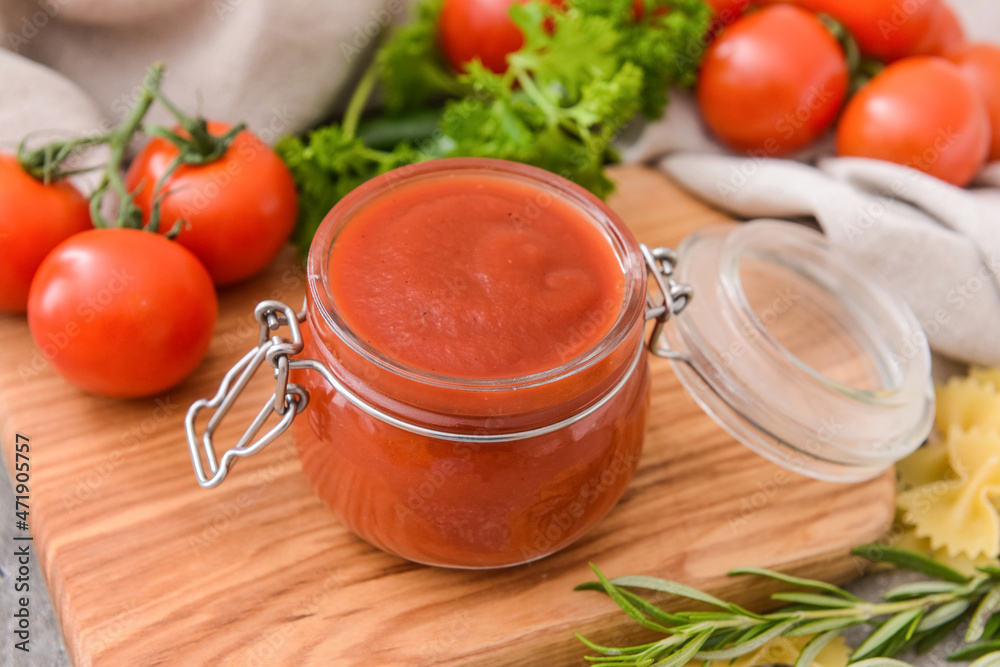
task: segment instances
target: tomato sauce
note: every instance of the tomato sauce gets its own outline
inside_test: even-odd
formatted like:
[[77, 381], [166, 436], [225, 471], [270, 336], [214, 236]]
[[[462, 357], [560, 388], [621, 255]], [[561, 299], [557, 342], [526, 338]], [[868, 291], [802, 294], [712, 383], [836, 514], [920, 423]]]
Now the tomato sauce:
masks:
[[[583, 203], [558, 190], [576, 187], [489, 170], [492, 161], [478, 160], [483, 169], [424, 168], [423, 175], [368, 184], [366, 194], [334, 209], [313, 245], [310, 272], [318, 265], [327, 293], [310, 301], [309, 326], [304, 328], [305, 355], [320, 360], [367, 402], [410, 423], [477, 436], [543, 427], [574, 415], [616, 390], [597, 410], [572, 425], [539, 436], [504, 442], [465, 442], [413, 434], [356, 409], [315, 373], [297, 373], [295, 379], [309, 390], [311, 407], [294, 422], [303, 468], [320, 497], [359, 535], [384, 550], [418, 562], [457, 567], [500, 567], [529, 561], [547, 555], [577, 539], [612, 508], [628, 484], [640, 453], [648, 407], [648, 368], [642, 349], [643, 321], [635, 304], [643, 276], [629, 267], [614, 239], [621, 221], [594, 219], [611, 212], [588, 196]], [[539, 170], [516, 166], [531, 177]]]
[[566, 201], [548, 196], [529, 183], [467, 175], [438, 177], [400, 188], [355, 214], [336, 239], [329, 260], [329, 281], [334, 303], [355, 333], [375, 349], [386, 350], [400, 363], [436, 374], [468, 378], [516, 377], [547, 370], [588, 349], [603, 337], [614, 320], [603, 316], [596, 327], [594, 313], [618, 313], [625, 279], [613, 250], [600, 231]]

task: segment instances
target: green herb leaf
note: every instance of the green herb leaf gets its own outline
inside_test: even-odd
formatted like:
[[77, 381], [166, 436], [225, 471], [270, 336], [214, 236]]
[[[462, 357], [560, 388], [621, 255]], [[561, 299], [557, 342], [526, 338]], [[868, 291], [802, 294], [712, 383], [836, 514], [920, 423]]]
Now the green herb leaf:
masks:
[[947, 656], [949, 661], [961, 661], [974, 660], [995, 652], [1000, 652], [1000, 640], [976, 643], [965, 647]]
[[971, 605], [971, 601], [963, 599], [959, 599], [944, 604], [938, 607], [924, 616], [916, 628], [918, 632], [929, 630], [949, 622], [961, 616], [968, 610]]
[[984, 640], [990, 640], [996, 638], [1000, 633], [1000, 613], [995, 613], [987, 622], [982, 638]]
[[[985, 633], [987, 624], [1000, 610], [1000, 584], [996, 584], [983, 599], [973, 614], [965, 638], [966, 642], [974, 642], [980, 640]], [[994, 627], [994, 632], [996, 627], [1000, 627], [1000, 617], [998, 617], [997, 623]]]
[[797, 603], [814, 607], [825, 608], [850, 608], [856, 604], [854, 601], [828, 596], [810, 593], [790, 592], [779, 592], [772, 595], [772, 599]]
[[904, 611], [891, 617], [866, 639], [854, 652], [853, 658], [860, 659], [882, 653], [892, 639], [898, 635], [906, 635], [913, 622], [923, 614], [923, 608], [917, 608]]
[[305, 255], [317, 227], [333, 206], [353, 189], [374, 177], [395, 168], [423, 160], [427, 158], [404, 142], [391, 152], [376, 151], [365, 146], [360, 139], [347, 136], [339, 126], [333, 125], [314, 131], [309, 135], [308, 144], [296, 137], [283, 137], [275, 147], [277, 153], [287, 165], [299, 191], [299, 215], [294, 237], [301, 254]]
[[785, 636], [792, 637], [822, 633], [833, 630], [840, 630], [857, 624], [857, 620], [853, 618], [836, 617], [832, 618], [821, 619], [800, 624], [788, 632]]
[[919, 635], [914, 643], [914, 647], [917, 653], [922, 654], [926, 654], [959, 626], [964, 617], [959, 616], [946, 623], [935, 628], [924, 632]]
[[986, 654], [973, 662], [969, 667], [996, 667], [1000, 666], [1000, 652], [996, 652], [994, 653]]
[[414, 3], [412, 21], [394, 31], [390, 40], [377, 52], [376, 63], [383, 86], [384, 98], [387, 110], [392, 114], [413, 110], [424, 106], [436, 95], [461, 95], [468, 92], [445, 62], [437, 45], [437, 24], [443, 0], [424, 0]]
[[623, 57], [641, 69], [643, 74], [643, 87], [641, 93], [641, 110], [647, 118], [656, 118], [661, 115], [668, 99], [668, 91], [673, 85], [684, 89], [694, 84], [699, 66], [707, 46], [707, 31], [712, 18], [712, 10], [703, 0], [654, 0], [644, 3], [644, 18], [640, 21], [636, 21], [631, 0], [574, 0], [574, 7], [585, 13], [606, 18], [614, 29], [622, 35], [620, 44]]
[[823, 649], [834, 639], [839, 635], [839, 630], [831, 630], [815, 636], [803, 647], [795, 664], [795, 667], [811, 667], [812, 663]]
[[660, 667], [682, 667], [698, 654], [698, 652], [711, 634], [710, 630], [694, 636], [677, 651], [665, 659], [655, 663], [654, 664]]
[[726, 649], [700, 652], [696, 657], [702, 660], [731, 660], [756, 650], [771, 640], [783, 635], [785, 631], [792, 627], [799, 619], [792, 619], [773, 626], [749, 640]]
[[960, 587], [952, 582], [932, 581], [919, 581], [905, 584], [893, 588], [884, 595], [884, 599], [891, 601], [915, 598], [932, 594], [954, 592]]
[[623, 586], [663, 592], [676, 596], [690, 599], [727, 610], [731, 609], [729, 604], [716, 597], [689, 586], [671, 581], [648, 576], [625, 576], [612, 579], [611, 583], [617, 586]]
[[971, 579], [949, 567], [922, 555], [909, 551], [876, 544], [869, 544], [854, 548], [850, 553], [864, 557], [874, 562], [882, 562], [892, 564], [899, 568], [916, 571], [941, 580], [957, 583], [966, 583]]
[[596, 565], [591, 564], [591, 567], [597, 576], [606, 593], [631, 617], [638, 622], [648, 628], [659, 631], [669, 633], [669, 629], [658, 623], [648, 620], [640, 610], [619, 590], [617, 585], [611, 581], [609, 581]]
[[729, 576], [742, 575], [753, 575], [766, 577], [774, 579], [797, 586], [808, 588], [814, 588], [826, 591], [843, 597], [850, 600], [860, 601], [859, 597], [835, 585], [816, 580], [797, 577], [774, 571], [762, 568], [746, 567], [734, 569], [729, 571]]
[[644, 652], [658, 643], [656, 642], [637, 646], [621, 648], [604, 646], [595, 643], [576, 632], [576, 637], [582, 642], [590, 648], [607, 656], [623, 656], [639, 654]]

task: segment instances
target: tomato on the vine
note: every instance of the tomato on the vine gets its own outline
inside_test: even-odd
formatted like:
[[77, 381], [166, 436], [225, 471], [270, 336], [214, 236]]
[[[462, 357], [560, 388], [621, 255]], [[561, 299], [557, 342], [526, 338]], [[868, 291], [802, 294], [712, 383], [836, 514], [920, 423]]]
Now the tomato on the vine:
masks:
[[[464, 71], [466, 64], [477, 58], [489, 69], [497, 73], [504, 73], [508, 67], [507, 56], [520, 49], [524, 41], [523, 35], [509, 15], [510, 8], [516, 1], [525, 4], [528, 0], [444, 0], [438, 20], [439, 38], [443, 54], [450, 65], [457, 71]], [[545, 0], [551, 4], [560, 8], [564, 6], [564, 0]]]
[[[297, 197], [293, 180], [287, 168], [273, 150], [245, 129], [238, 134], [220, 159], [204, 165], [181, 165], [164, 183], [159, 233], [170, 232], [179, 221], [183, 221], [176, 241], [193, 252], [208, 270], [217, 286], [232, 283], [250, 277], [270, 262], [285, 245], [294, 227], [297, 210]], [[126, 188], [136, 193], [135, 202], [148, 219], [153, 208], [154, 190], [156, 184], [178, 154], [178, 147], [163, 138], [154, 137], [139, 153], [126, 174]], [[223, 135], [230, 127], [225, 123], [209, 122], [208, 129], [212, 135]]]
[[731, 24], [746, 12], [754, 0], [707, 0], [708, 4], [711, 6], [715, 13], [717, 21], [723, 26]]
[[949, 55], [949, 59], [960, 67], [965, 77], [979, 92], [985, 101], [990, 118], [992, 137], [989, 160], [1000, 160], [1000, 46], [987, 43], [969, 45]]
[[898, 0], [764, 0], [768, 2], [791, 2], [814, 12], [827, 14], [843, 24], [852, 34], [862, 53], [887, 62], [914, 55], [943, 55], [946, 48], [955, 43], [956, 27], [961, 38], [961, 26], [944, 0], [913, 0], [905, 2]]
[[31, 285], [28, 306], [28, 321], [35, 343], [65, 379], [83, 390], [112, 397], [136, 397], [152, 395], [176, 385], [194, 369], [207, 351], [217, 318], [217, 299], [210, 276], [194, 255], [178, 244], [158, 234], [136, 229], [93, 229], [71, 237], [56, 247], [42, 262]]
[[742, 18], [724, 30], [706, 52], [697, 86], [697, 99], [707, 125], [725, 143], [740, 151], [762, 151], [768, 155], [786, 154], [804, 146], [822, 134], [833, 121], [845, 97], [848, 83], [848, 70], [842, 49], [832, 34], [813, 14], [795, 6], [777, 4]]
[[890, 65], [876, 76], [854, 96], [845, 109], [838, 126], [837, 151], [839, 155], [875, 158], [913, 167], [955, 185], [964, 186], [972, 179], [986, 159], [990, 142], [990, 128], [985, 104], [979, 92], [965, 79], [957, 66], [941, 58], [924, 56], [904, 59]]
[[943, 0], [936, 6], [935, 14], [932, 16], [928, 31], [916, 43], [912, 51], [911, 55], [926, 55], [945, 56], [965, 45], [966, 39], [964, 30], [954, 10]]
[[26, 173], [15, 157], [0, 153], [0, 312], [23, 313], [27, 306], [29, 286], [38, 267], [49, 252], [63, 240], [92, 227], [87, 200], [69, 181], [61, 180], [46, 184]]

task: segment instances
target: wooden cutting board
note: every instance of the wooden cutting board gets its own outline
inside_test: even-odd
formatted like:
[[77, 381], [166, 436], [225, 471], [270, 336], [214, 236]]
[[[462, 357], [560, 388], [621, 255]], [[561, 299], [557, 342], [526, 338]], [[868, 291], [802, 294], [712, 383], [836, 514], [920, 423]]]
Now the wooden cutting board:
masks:
[[[766, 566], [833, 581], [853, 579], [860, 571], [848, 548], [879, 537], [894, 515], [892, 474], [856, 486], [820, 482], [789, 473], [742, 447], [705, 415], [683, 391], [665, 360], [652, 360], [654, 393], [645, 452], [630, 488], [611, 514], [572, 548], [534, 564], [497, 571], [452, 571], [415, 565], [376, 550], [349, 533], [311, 494], [288, 436], [240, 464], [222, 487], [206, 492], [195, 481], [183, 432], [184, 410], [194, 399], [213, 394], [222, 375], [256, 340], [253, 306], [264, 297], [300, 303], [305, 277], [288, 252], [264, 276], [221, 294], [219, 326], [205, 362], [184, 384], [153, 400], [120, 401], [83, 394], [60, 379], [32, 344], [24, 318], [0, 318], [0, 413], [4, 458], [11, 471], [16, 433], [31, 438], [31, 533], [63, 630], [68, 652], [77, 665], [490, 665], [580, 665], [586, 652], [572, 632], [619, 645], [644, 636], [603, 594], [571, 591], [574, 585], [592, 578], [587, 562], [596, 562], [608, 575], [647, 574], [679, 580], [750, 606], [763, 604], [771, 588], [759, 580], [725, 578], [726, 569], [742, 565]], [[611, 203], [644, 243], [674, 246], [693, 229], [725, 218], [688, 197], [659, 174], [637, 167], [616, 170], [619, 189]], [[247, 424], [274, 384], [259, 376], [232, 414], [232, 422]]]

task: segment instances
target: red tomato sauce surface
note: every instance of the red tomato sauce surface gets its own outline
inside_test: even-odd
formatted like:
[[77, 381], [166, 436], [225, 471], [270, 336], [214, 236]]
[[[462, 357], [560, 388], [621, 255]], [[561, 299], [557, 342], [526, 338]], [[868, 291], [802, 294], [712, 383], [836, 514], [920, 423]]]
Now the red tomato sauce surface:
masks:
[[405, 365], [439, 375], [480, 379], [522, 376], [554, 368], [591, 348], [608, 332], [621, 305], [624, 287], [623, 273], [609, 239], [572, 204], [527, 182], [480, 175], [434, 176], [400, 187], [363, 208], [347, 223], [334, 242], [329, 259], [330, 293], [344, 320], [360, 339]]

